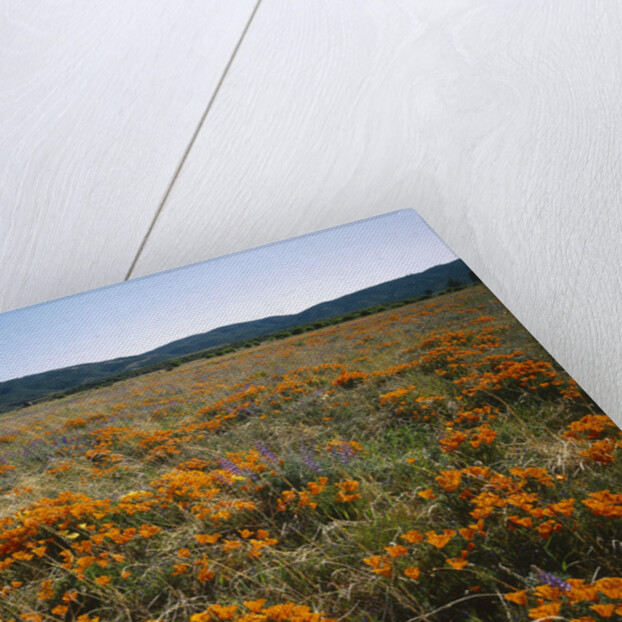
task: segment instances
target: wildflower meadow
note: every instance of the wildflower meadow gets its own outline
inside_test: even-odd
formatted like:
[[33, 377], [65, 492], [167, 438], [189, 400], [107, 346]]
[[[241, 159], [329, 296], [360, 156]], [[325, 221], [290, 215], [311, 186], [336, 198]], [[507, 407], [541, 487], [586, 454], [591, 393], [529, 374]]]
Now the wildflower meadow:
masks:
[[475, 285], [322, 328], [203, 359], [0, 415], [0, 621], [5, 622], [269, 622], [389, 621], [463, 622], [540, 621], [597, 622], [622, 618], [622, 433], [482, 284]]

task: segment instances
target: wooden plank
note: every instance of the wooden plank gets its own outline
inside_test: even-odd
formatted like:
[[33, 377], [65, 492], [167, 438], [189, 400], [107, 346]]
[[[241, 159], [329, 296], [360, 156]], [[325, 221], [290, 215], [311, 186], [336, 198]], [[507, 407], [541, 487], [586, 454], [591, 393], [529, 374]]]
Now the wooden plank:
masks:
[[461, 0], [442, 2], [363, 0], [300, 2], [264, 1], [133, 273], [138, 276], [398, 209], [415, 208], [490, 287], [606, 411], [622, 423], [622, 312], [620, 300], [622, 277], [619, 153], [622, 143], [620, 5], [615, 2], [508, 2]]
[[257, 0], [238, 0], [234, 3], [206, 0], [177, 3], [162, 0], [79, 2], [74, 1], [8, 3], [0, 20], [0, 266], [0, 309], [5, 310], [123, 280], [178, 165], [250, 17]]

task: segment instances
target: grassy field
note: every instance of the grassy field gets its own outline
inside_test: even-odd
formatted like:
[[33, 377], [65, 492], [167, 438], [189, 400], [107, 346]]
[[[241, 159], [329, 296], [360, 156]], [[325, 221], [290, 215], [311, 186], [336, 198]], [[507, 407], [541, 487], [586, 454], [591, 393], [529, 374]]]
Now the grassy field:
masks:
[[0, 621], [202, 622], [210, 620], [319, 622], [331, 620], [416, 622], [567, 620], [586, 622], [615, 619], [622, 614], [622, 434], [482, 285], [208, 360], [200, 360], [1, 416], [0, 423]]

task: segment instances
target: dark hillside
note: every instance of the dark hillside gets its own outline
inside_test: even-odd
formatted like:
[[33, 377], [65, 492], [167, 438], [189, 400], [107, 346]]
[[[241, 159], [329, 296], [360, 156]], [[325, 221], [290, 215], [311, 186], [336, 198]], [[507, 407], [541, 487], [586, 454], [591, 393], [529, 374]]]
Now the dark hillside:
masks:
[[436, 293], [454, 286], [467, 284], [472, 281], [469, 268], [460, 259], [449, 263], [436, 266], [421, 273], [410, 275], [367, 288], [311, 307], [297, 314], [277, 316], [219, 327], [210, 331], [177, 340], [143, 354], [100, 362], [83, 364], [45, 372], [0, 383], [0, 411], [20, 406], [26, 402], [42, 396], [55, 394], [81, 385], [93, 383], [219, 346], [251, 340], [270, 334], [383, 304], [420, 297], [428, 293]]

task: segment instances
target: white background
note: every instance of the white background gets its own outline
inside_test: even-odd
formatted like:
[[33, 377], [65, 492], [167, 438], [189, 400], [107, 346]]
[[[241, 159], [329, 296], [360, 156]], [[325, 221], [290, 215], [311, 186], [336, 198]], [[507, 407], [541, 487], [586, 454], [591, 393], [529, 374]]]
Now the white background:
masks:
[[0, 20], [0, 310], [7, 310], [399, 209], [415, 208], [618, 424], [622, 424], [622, 206], [621, 202], [622, 110], [622, 5], [616, 0], [263, 0], [91, 1], [2, 2]]

